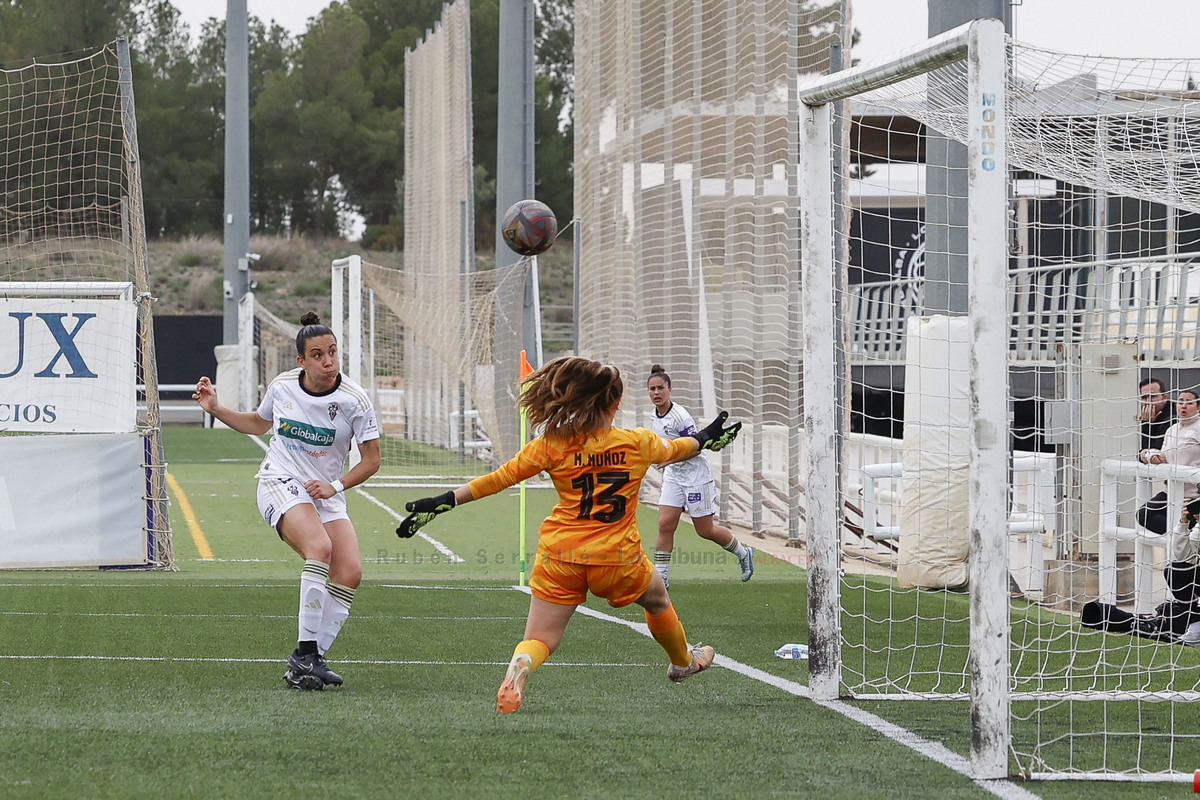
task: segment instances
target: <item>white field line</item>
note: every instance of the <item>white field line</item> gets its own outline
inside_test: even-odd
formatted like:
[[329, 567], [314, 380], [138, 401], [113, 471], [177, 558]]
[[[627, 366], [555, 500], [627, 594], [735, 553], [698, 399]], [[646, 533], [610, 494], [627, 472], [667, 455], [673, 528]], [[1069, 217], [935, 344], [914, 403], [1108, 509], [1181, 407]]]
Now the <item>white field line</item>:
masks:
[[[143, 613], [103, 612], [0, 611], [0, 616], [35, 617], [79, 617], [124, 618], [185, 619], [246, 619], [259, 620], [282, 619], [294, 620], [297, 614], [217, 614]], [[450, 616], [410, 615], [367, 615], [355, 614], [352, 619], [356, 622], [381, 620], [392, 621], [396, 620], [407, 621], [429, 620], [444, 621], [512, 621], [525, 620], [526, 616]]]
[[[776, 676], [722, 655], [717, 655], [714, 664], [812, 702], [880, 733], [923, 757], [940, 764], [971, 780], [976, 785], [1002, 800], [1039, 800], [1039, 796], [1008, 780], [985, 780], [972, 778], [970, 760], [955, 753], [939, 743], [928, 740], [872, 713], [839, 700], [828, 701], [815, 699], [806, 685]], [[185, 663], [190, 662], [279, 663], [279, 659], [196, 658], [174, 657], [123, 657], [80, 655], [0, 655], [0, 660], [87, 660]], [[412, 660], [338, 660], [340, 664], [401, 666], [414, 665], [506, 666], [507, 662], [424, 661]], [[629, 628], [644, 636], [652, 637], [645, 622], [629, 621], [582, 605], [576, 610], [583, 615]], [[470, 591], [517, 591], [529, 595], [529, 587], [497, 587], [427, 586], [400, 584], [385, 584], [382, 588], [463, 590]], [[631, 666], [646, 667], [660, 665], [622, 663], [612, 664], [548, 662], [546, 666]], [[45, 584], [0, 584], [0, 586], [39, 586]], [[102, 586], [113, 586], [117, 584], [95, 584]], [[133, 587], [148, 584], [128, 584]]]
[[[941, 764], [967, 778], [981, 788], [1004, 800], [1037, 800], [1039, 796], [1008, 780], [983, 780], [972, 778], [970, 760], [953, 752], [941, 744], [930, 741], [874, 714], [842, 701], [827, 701], [815, 699], [806, 685], [776, 676], [722, 655], [717, 655], [714, 664], [774, 687], [833, 711], [880, 733], [923, 757]], [[579, 605], [577, 611], [587, 616], [625, 626], [645, 636], [651, 636], [646, 624], [622, 619], [594, 609]], [[529, 593], [528, 587], [512, 587], [518, 591]]]
[[[69, 655], [52, 655], [0, 655], [0, 661], [94, 661], [117, 662], [198, 663], [222, 663], [285, 664], [286, 659], [274, 658], [181, 657]], [[415, 666], [483, 666], [501, 668], [509, 666], [507, 661], [390, 660], [354, 659], [338, 659], [330, 661], [336, 665]], [[644, 668], [662, 666], [658, 664], [627, 662], [604, 663], [592, 662], [550, 662], [541, 667], [569, 667], [582, 668], [605, 667], [631, 667]]]
[[[425, 540], [441, 553], [446, 556], [451, 563], [462, 563], [466, 561], [445, 545], [422, 532], [418, 531], [417, 536]], [[372, 503], [388, 512], [397, 523], [405, 518], [393, 509], [376, 498], [360, 487], [355, 487], [354, 491]], [[256, 436], [248, 435], [251, 440], [265, 452], [268, 451], [268, 445]]]
[[[450, 563], [465, 563], [465, 559], [454, 552], [444, 544], [428, 535], [422, 531], [418, 531], [416, 535], [431, 544], [439, 552], [446, 556]], [[355, 487], [354, 491], [372, 503], [388, 512], [396, 522], [402, 521], [404, 517], [361, 487]]]
[[[182, 581], [118, 583], [82, 581], [36, 582], [0, 582], [0, 588], [41, 588], [45, 587], [128, 588], [221, 588], [240, 589], [293, 588], [297, 585], [295, 581], [289, 581], [273, 583], [260, 582], [246, 583], [218, 583], [205, 581], [189, 582]], [[490, 591], [510, 592], [513, 588], [509, 586], [484, 587], [467, 585], [431, 585], [380, 583], [377, 588], [483, 592]]]

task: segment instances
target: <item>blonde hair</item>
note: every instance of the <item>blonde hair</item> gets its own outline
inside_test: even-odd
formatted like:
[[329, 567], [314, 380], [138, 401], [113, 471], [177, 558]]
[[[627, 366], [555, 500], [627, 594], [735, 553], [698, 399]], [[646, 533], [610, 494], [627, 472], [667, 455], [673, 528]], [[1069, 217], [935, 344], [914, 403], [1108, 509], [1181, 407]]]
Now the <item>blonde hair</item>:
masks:
[[623, 382], [616, 367], [581, 357], [569, 356], [552, 360], [531, 374], [526, 378], [520, 404], [534, 426], [544, 426], [542, 436], [564, 442], [578, 441], [601, 432], [610, 424], [609, 415], [619, 402], [623, 394]]

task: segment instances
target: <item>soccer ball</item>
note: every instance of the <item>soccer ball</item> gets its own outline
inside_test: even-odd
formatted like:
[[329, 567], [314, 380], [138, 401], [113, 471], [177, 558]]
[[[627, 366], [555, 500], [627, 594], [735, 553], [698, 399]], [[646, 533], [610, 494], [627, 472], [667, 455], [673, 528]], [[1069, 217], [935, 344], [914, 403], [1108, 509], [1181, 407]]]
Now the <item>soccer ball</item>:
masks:
[[515, 202], [505, 213], [502, 226], [502, 236], [508, 247], [518, 254], [524, 256], [537, 255], [547, 250], [555, 240], [558, 230], [556, 217], [549, 207], [537, 200], [528, 199]]

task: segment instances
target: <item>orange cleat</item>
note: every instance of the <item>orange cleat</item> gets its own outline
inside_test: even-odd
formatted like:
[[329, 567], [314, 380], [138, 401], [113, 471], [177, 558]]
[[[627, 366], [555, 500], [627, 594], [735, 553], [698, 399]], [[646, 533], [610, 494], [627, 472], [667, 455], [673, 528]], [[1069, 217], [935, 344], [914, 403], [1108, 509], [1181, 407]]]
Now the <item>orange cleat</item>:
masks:
[[530, 655], [523, 653], [519, 653], [514, 656], [509, 665], [504, 679], [498, 691], [497, 698], [497, 712], [502, 713], [512, 713], [517, 711], [522, 704], [524, 684], [532, 666], [532, 661]]
[[681, 682], [692, 676], [709, 668], [712, 664], [715, 657], [714, 647], [699, 644], [691, 648], [691, 663], [686, 667], [681, 667], [671, 664], [668, 670], [668, 678], [675, 683]]

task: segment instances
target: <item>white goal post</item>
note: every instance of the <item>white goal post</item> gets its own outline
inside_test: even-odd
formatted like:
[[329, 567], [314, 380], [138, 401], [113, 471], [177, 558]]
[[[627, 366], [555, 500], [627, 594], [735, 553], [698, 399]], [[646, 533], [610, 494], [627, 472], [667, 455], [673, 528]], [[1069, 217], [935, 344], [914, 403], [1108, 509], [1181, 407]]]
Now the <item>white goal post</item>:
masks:
[[[1006, 562], [1007, 421], [1005, 371], [1005, 309], [1007, 177], [1004, 138], [1005, 82], [1005, 36], [1001, 22], [983, 19], [941, 35], [920, 48], [881, 67], [859, 67], [813, 81], [800, 88], [802, 249], [804, 300], [804, 386], [845, 386], [845, 375], [838, 372], [834, 297], [837, 256], [831, 199], [835, 188], [829, 155], [834, 152], [832, 103], [964, 59], [969, 63], [969, 215], [973, 237], [969, 245], [970, 283], [970, 495], [972, 767], [977, 778], [998, 778], [1008, 776], [1008, 641], [1006, 573], [990, 567]], [[807, 525], [809, 547], [810, 682], [815, 694], [828, 700], [838, 695], [841, 657], [839, 581], [841, 532], [835, 443], [839, 410], [836, 393], [805, 392]]]
[[[998, 21], [981, 19], [877, 64], [864, 65], [798, 86], [803, 289], [805, 470], [811, 687], [820, 698], [947, 701], [969, 721], [972, 770], [975, 777], [1183, 782], [1200, 762], [1200, 733], [1189, 710], [1200, 697], [1200, 567], [1195, 534], [1176, 526], [1183, 500], [1196, 492], [1184, 437], [1187, 391], [1200, 385], [1200, 98], [1195, 85], [1200, 59], [1117, 58], [1064, 54], [1006, 38]], [[1178, 390], [1180, 423], [1161, 445], [1169, 463], [1150, 467], [1135, 458], [1155, 431], [1142, 425], [1157, 399], [1173, 400]]]

